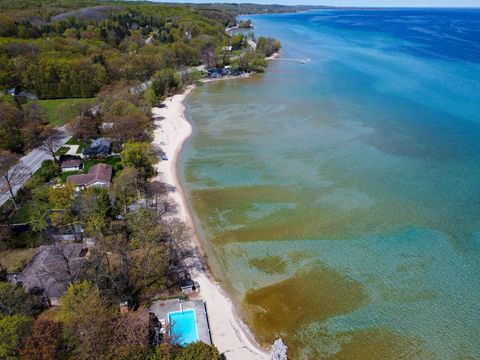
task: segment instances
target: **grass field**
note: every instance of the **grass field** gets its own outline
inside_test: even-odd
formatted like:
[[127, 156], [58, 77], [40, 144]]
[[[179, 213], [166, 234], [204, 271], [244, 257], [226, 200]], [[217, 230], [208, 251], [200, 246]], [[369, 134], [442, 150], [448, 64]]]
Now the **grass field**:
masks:
[[88, 170], [93, 166], [99, 163], [102, 163], [110, 165], [115, 168], [115, 165], [121, 163], [121, 157], [110, 156], [104, 159], [92, 159], [85, 161], [84, 160], [83, 171], [84, 173], [88, 173]]
[[24, 249], [14, 249], [2, 251], [0, 253], [0, 264], [5, 268], [8, 273], [20, 271], [24, 266], [34, 255], [37, 249], [38, 248], [28, 248]]
[[75, 105], [85, 105], [93, 107], [96, 101], [96, 98], [69, 98], [67, 99], [56, 99], [36, 100], [37, 103], [42, 106], [47, 110], [49, 121], [52, 125], [61, 126], [67, 123], [74, 117], [78, 115], [77, 111], [75, 111]]

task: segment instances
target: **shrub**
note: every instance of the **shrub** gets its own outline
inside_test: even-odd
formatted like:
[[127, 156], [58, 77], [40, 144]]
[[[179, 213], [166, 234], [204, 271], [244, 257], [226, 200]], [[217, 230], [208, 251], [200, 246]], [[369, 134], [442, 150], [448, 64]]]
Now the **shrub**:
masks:
[[180, 360], [220, 360], [221, 356], [217, 348], [213, 345], [209, 345], [202, 342], [196, 342], [188, 345], [182, 352], [178, 358]]

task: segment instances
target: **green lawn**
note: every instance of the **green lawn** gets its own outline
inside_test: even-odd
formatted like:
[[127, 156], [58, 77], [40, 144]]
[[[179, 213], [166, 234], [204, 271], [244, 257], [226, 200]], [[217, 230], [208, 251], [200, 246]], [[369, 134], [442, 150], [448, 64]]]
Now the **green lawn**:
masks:
[[118, 157], [111, 156], [104, 159], [92, 159], [84, 161], [83, 170], [86, 174], [90, 168], [95, 165], [99, 163], [110, 164], [115, 170], [116, 166], [115, 165], [120, 163], [122, 158]]
[[15, 211], [14, 215], [10, 218], [10, 223], [18, 224], [25, 223], [31, 221], [31, 216], [33, 208], [32, 207], [32, 202], [28, 201], [21, 205], [19, 209]]
[[76, 116], [77, 114], [74, 107], [79, 104], [86, 104], [93, 107], [96, 101], [96, 98], [68, 98], [66, 99], [55, 99], [35, 100], [38, 104], [44, 107], [47, 111], [50, 124], [57, 126], [61, 126], [69, 122], [72, 118]]
[[0, 263], [9, 273], [14, 272], [21, 271], [27, 262], [33, 257], [37, 250], [37, 248], [28, 248], [24, 249], [14, 249], [2, 251], [0, 253]]
[[66, 147], [62, 146], [62, 147], [55, 152], [55, 153], [57, 156], [64, 155], [71, 149], [68, 147]]
[[79, 145], [82, 143], [79, 140], [74, 137], [72, 137], [65, 143], [68, 145]]
[[66, 183], [66, 181], [67, 177], [71, 175], [81, 174], [84, 173], [80, 170], [81, 171], [71, 171], [63, 172], [61, 173], [60, 178], [62, 183]]
[[77, 139], [73, 137], [66, 142], [67, 145], [79, 145], [79, 146], [76, 153], [79, 154], [81, 154], [83, 150], [84, 147], [89, 146], [90, 146], [92, 141], [91, 140], [86, 143], [86, 144], [81, 142]]

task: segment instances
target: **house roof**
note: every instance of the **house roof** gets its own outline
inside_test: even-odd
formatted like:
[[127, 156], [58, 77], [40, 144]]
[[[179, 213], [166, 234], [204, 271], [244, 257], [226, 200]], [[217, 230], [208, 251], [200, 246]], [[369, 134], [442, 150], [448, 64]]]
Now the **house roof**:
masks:
[[78, 159], [70, 159], [72, 160], [67, 160], [62, 162], [61, 167], [61, 168], [65, 168], [78, 167], [82, 164], [82, 161]]
[[71, 282], [78, 278], [85, 259], [86, 249], [85, 245], [81, 244], [62, 244], [58, 243], [53, 245], [41, 245], [34, 256], [21, 272], [17, 275], [16, 280], [21, 281], [26, 289], [30, 290], [36, 287], [43, 289], [46, 296], [50, 298], [57, 298], [61, 296]]
[[110, 183], [112, 176], [112, 166], [100, 163], [95, 165], [90, 168], [88, 173], [86, 174], [72, 175], [67, 178], [67, 183], [72, 183], [77, 186], [87, 186], [92, 184], [96, 182]]
[[106, 154], [110, 153], [111, 143], [112, 142], [108, 139], [104, 138], [101, 138], [93, 140], [90, 147], [86, 147], [82, 150], [84, 155], [99, 154], [101, 153]]
[[102, 147], [110, 147], [111, 143], [111, 141], [105, 138], [100, 138], [92, 141], [91, 148]]

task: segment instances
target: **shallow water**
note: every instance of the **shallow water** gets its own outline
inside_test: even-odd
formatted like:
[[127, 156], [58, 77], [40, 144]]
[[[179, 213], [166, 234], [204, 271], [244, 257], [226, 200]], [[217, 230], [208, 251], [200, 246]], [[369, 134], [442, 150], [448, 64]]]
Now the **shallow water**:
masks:
[[[292, 359], [461, 359], [480, 358], [480, 137], [480, 10], [419, 10], [372, 11], [322, 11], [294, 14], [253, 16], [257, 34], [270, 35], [282, 40], [282, 60], [272, 62], [266, 74], [240, 80], [211, 83], [195, 90], [188, 99], [187, 112], [197, 130], [182, 155], [183, 175], [215, 275], [222, 279], [237, 302], [247, 322], [263, 345], [279, 337], [286, 339]], [[287, 59], [309, 59], [305, 64]]]

